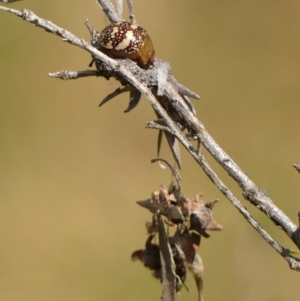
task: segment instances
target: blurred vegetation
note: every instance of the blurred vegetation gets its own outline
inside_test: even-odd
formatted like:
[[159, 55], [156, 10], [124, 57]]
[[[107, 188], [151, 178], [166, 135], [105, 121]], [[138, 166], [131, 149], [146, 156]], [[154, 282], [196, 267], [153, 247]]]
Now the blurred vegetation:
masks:
[[[170, 184], [170, 174], [149, 163], [156, 154], [156, 131], [145, 130], [145, 121], [155, 118], [151, 108], [145, 100], [130, 114], [123, 113], [129, 99], [126, 94], [100, 108], [96, 106], [110, 92], [118, 87], [118, 83], [100, 78], [89, 78], [66, 82], [48, 78], [47, 73], [63, 69], [78, 70], [87, 69], [91, 58], [88, 54], [14, 16], [2, 12], [0, 20], [1, 85], [0, 118], [0, 241], [0, 299], [6, 301], [159, 300], [161, 286], [141, 264], [130, 262], [131, 251], [143, 247], [146, 238], [144, 224], [151, 216], [134, 202], [146, 198], [161, 184]], [[200, 119], [221, 146], [261, 188], [265, 190], [280, 208], [296, 222], [300, 196], [299, 176], [291, 164], [300, 161], [299, 117], [300, 107], [299, 67], [300, 63], [300, 1], [223, 1], [219, 0], [201, 1], [153, 1], [134, 1], [138, 22], [150, 32], [158, 56], [169, 61], [178, 80], [201, 95], [203, 100], [194, 102]], [[200, 250], [205, 265], [205, 300], [262, 300], [267, 301], [298, 300], [299, 274], [290, 270], [288, 266], [244, 220], [211, 183], [183, 149], [183, 191], [188, 197], [203, 191], [205, 201], [219, 196], [221, 201], [215, 211], [215, 219], [225, 227], [223, 231], [203, 240]], [[27, 0], [10, 5], [16, 8], [26, 8], [88, 40], [90, 35], [83, 24], [86, 18], [99, 30], [106, 25], [103, 14], [94, 1], [39, 1]], [[286, 247], [295, 248], [287, 237], [264, 216], [246, 204], [248, 208], [270, 234]], [[196, 300], [196, 290], [191, 276], [186, 283], [191, 291], [182, 290], [179, 300]], [[209, 157], [210, 162], [223, 179], [242, 200], [241, 193], [237, 186]], [[162, 155], [170, 160], [171, 156], [165, 143]]]

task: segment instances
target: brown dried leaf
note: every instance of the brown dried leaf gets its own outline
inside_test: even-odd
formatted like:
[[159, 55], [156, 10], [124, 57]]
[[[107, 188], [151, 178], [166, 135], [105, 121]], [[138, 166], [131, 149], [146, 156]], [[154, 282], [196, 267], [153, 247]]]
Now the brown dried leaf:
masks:
[[158, 208], [157, 207], [152, 201], [153, 200], [148, 199], [147, 200], [143, 200], [137, 201], [137, 205], [138, 204], [144, 208], [148, 209], [150, 212], [155, 213], [156, 213]]
[[194, 230], [198, 232], [200, 234], [207, 238], [211, 236], [204, 230], [220, 231], [224, 228], [214, 220], [212, 216], [213, 213], [212, 210], [215, 204], [215, 203], [219, 201], [217, 199], [206, 203], [202, 200], [201, 199], [202, 195], [201, 194], [197, 194], [195, 198], [191, 198], [189, 205], [191, 206], [189, 207], [190, 213], [190, 230]]
[[153, 244], [152, 241], [154, 235], [150, 235], [147, 240], [146, 242], [145, 249], [143, 249], [137, 250], [132, 253], [131, 258], [134, 261], [138, 259], [142, 262], [143, 262], [144, 266], [154, 271], [155, 275], [157, 275], [161, 272], [158, 271], [161, 269], [160, 254], [159, 247], [157, 244]]
[[[131, 258], [133, 260], [140, 260], [144, 265], [146, 267], [153, 271], [152, 274], [155, 278], [162, 280], [162, 258], [160, 255], [160, 249], [159, 245], [152, 243], [152, 238], [153, 240], [154, 235], [150, 235], [146, 242], [145, 249], [136, 250], [132, 253]], [[176, 283], [175, 288], [178, 292], [182, 287], [186, 279], [186, 268], [184, 264], [185, 257], [180, 247], [178, 241], [177, 244], [170, 245], [173, 259], [175, 264]]]

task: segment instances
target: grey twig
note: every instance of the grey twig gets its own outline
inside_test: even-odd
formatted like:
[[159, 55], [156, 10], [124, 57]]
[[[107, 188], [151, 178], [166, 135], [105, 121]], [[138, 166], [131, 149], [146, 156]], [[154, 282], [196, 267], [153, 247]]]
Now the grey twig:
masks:
[[169, 243], [167, 233], [166, 235], [164, 224], [161, 217], [160, 213], [157, 213], [158, 230], [159, 236], [159, 244], [161, 253], [162, 273], [162, 288], [163, 286], [162, 299], [164, 301], [171, 301], [175, 300], [176, 282], [176, 275], [174, 269], [174, 263], [171, 249]]
[[131, 24], [135, 24], [137, 23], [136, 20], [135, 14], [134, 12], [133, 5], [131, 0], [127, 0], [127, 3], [130, 15]]
[[146, 124], [146, 128], [153, 129], [161, 130], [167, 132], [171, 133], [172, 135], [172, 132], [168, 126], [164, 126], [159, 124], [154, 121], [148, 121]]
[[122, 18], [123, 12], [123, 0], [116, 0], [116, 10], [117, 14], [121, 17], [119, 18]]
[[251, 225], [259, 233], [288, 263], [291, 269], [295, 270], [300, 271], [300, 259], [292, 256], [289, 252], [289, 250], [285, 249], [276, 242], [259, 224], [250, 214], [243, 205], [233, 194], [219, 178], [211, 168], [202, 154], [199, 158], [199, 163], [202, 168], [211, 180], [226, 197], [238, 210], [242, 215]]
[[114, 7], [110, 0], [96, 0], [96, 1], [103, 10], [106, 15], [111, 22], [118, 22], [122, 20], [122, 19], [121, 15], [119, 15], [117, 10]]
[[94, 76], [98, 76], [98, 74], [97, 70], [93, 70], [77, 71], [62, 70], [57, 72], [52, 73], [48, 73], [48, 75], [49, 77], [58, 78], [65, 80], [76, 79], [82, 77]]

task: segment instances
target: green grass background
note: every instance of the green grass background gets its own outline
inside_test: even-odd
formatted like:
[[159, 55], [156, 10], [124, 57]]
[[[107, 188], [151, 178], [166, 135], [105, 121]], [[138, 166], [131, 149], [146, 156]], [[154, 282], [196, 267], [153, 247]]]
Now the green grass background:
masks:
[[[96, 107], [104, 97], [119, 86], [117, 82], [100, 78], [88, 78], [66, 82], [47, 77], [47, 73], [63, 69], [86, 70], [91, 58], [87, 53], [36, 27], [12, 15], [1, 12], [0, 17], [0, 287], [0, 301], [30, 301], [159, 300], [161, 289], [160, 285], [140, 263], [131, 263], [130, 256], [132, 251], [142, 247], [146, 238], [144, 224], [150, 218], [150, 214], [136, 205], [135, 201], [147, 198], [161, 184], [170, 184], [170, 174], [149, 162], [156, 154], [157, 132], [145, 129], [145, 122], [156, 117], [145, 99], [129, 114], [122, 113], [128, 102], [128, 95], [121, 96], [100, 108]], [[300, 161], [299, 117], [300, 99], [300, 1], [173, 0], [135, 0], [134, 4], [138, 22], [149, 31], [156, 49], [157, 56], [170, 62], [175, 78], [201, 95], [202, 99], [194, 102], [199, 118], [220, 145], [293, 221], [297, 223], [297, 213], [300, 208], [300, 178], [291, 165]], [[203, 191], [205, 201], [217, 197], [222, 201], [215, 207], [215, 219], [225, 227], [222, 233], [212, 233], [211, 239], [203, 239], [200, 251], [205, 267], [205, 300], [268, 301], [299, 300], [299, 273], [290, 270], [286, 262], [252, 229], [209, 180], [183, 149], [183, 167], [181, 172], [183, 192], [189, 197]], [[89, 41], [89, 34], [84, 25], [86, 17], [99, 30], [107, 24], [101, 11], [94, 1], [65, 0], [61, 1], [27, 0], [10, 5], [17, 8], [26, 8]], [[263, 215], [245, 201], [243, 201], [265, 229], [286, 248], [295, 248], [291, 241]], [[207, 155], [209, 162], [238, 197], [242, 198], [240, 189], [219, 166]], [[197, 295], [191, 275], [186, 283], [191, 291], [182, 290], [178, 300], [196, 300]], [[164, 143], [162, 154], [164, 158], [171, 160], [170, 152]]]

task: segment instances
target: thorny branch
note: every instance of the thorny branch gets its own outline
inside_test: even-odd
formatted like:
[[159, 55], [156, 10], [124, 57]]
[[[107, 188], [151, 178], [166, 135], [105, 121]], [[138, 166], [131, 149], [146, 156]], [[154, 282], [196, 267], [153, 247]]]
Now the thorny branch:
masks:
[[[32, 12], [25, 9], [20, 11], [0, 6], [0, 10], [12, 13], [31, 23], [43, 28], [47, 31], [59, 35], [63, 40], [86, 50], [95, 58], [104, 62], [117, 74], [143, 94], [150, 103], [159, 116], [164, 120], [165, 124], [163, 131], [168, 132], [176, 137], [200, 166], [208, 176], [217, 186], [221, 191], [243, 215], [246, 219], [276, 251], [288, 261], [290, 268], [295, 270], [300, 271], [300, 260], [290, 255], [288, 251], [275, 242], [260, 226], [251, 216], [238, 200], [221, 181], [211, 169], [201, 154], [199, 154], [181, 130], [158, 101], [151, 90], [129, 71], [128, 66], [117, 60], [110, 58], [82, 39], [80, 39], [68, 31], [55, 25], [51, 22], [38, 17]], [[225, 152], [221, 148], [208, 133], [202, 123], [198, 120], [193, 111], [184, 98], [184, 94], [178, 92], [171, 81], [167, 81], [163, 87], [164, 95], [169, 100], [169, 104], [184, 120], [194, 135], [208, 151], [212, 156], [228, 173], [238, 184], [242, 190], [244, 198], [264, 213], [289, 236], [300, 250], [300, 228], [290, 220], [290, 218], [276, 206], [263, 190], [259, 189], [255, 184]], [[119, 21], [121, 18], [115, 10], [110, 1], [98, 0], [104, 11], [111, 21]], [[80, 74], [73, 73], [73, 77], [87, 76], [92, 75], [87, 71]], [[154, 127], [150, 122], [147, 127]], [[64, 75], [69, 74], [65, 70]]]

